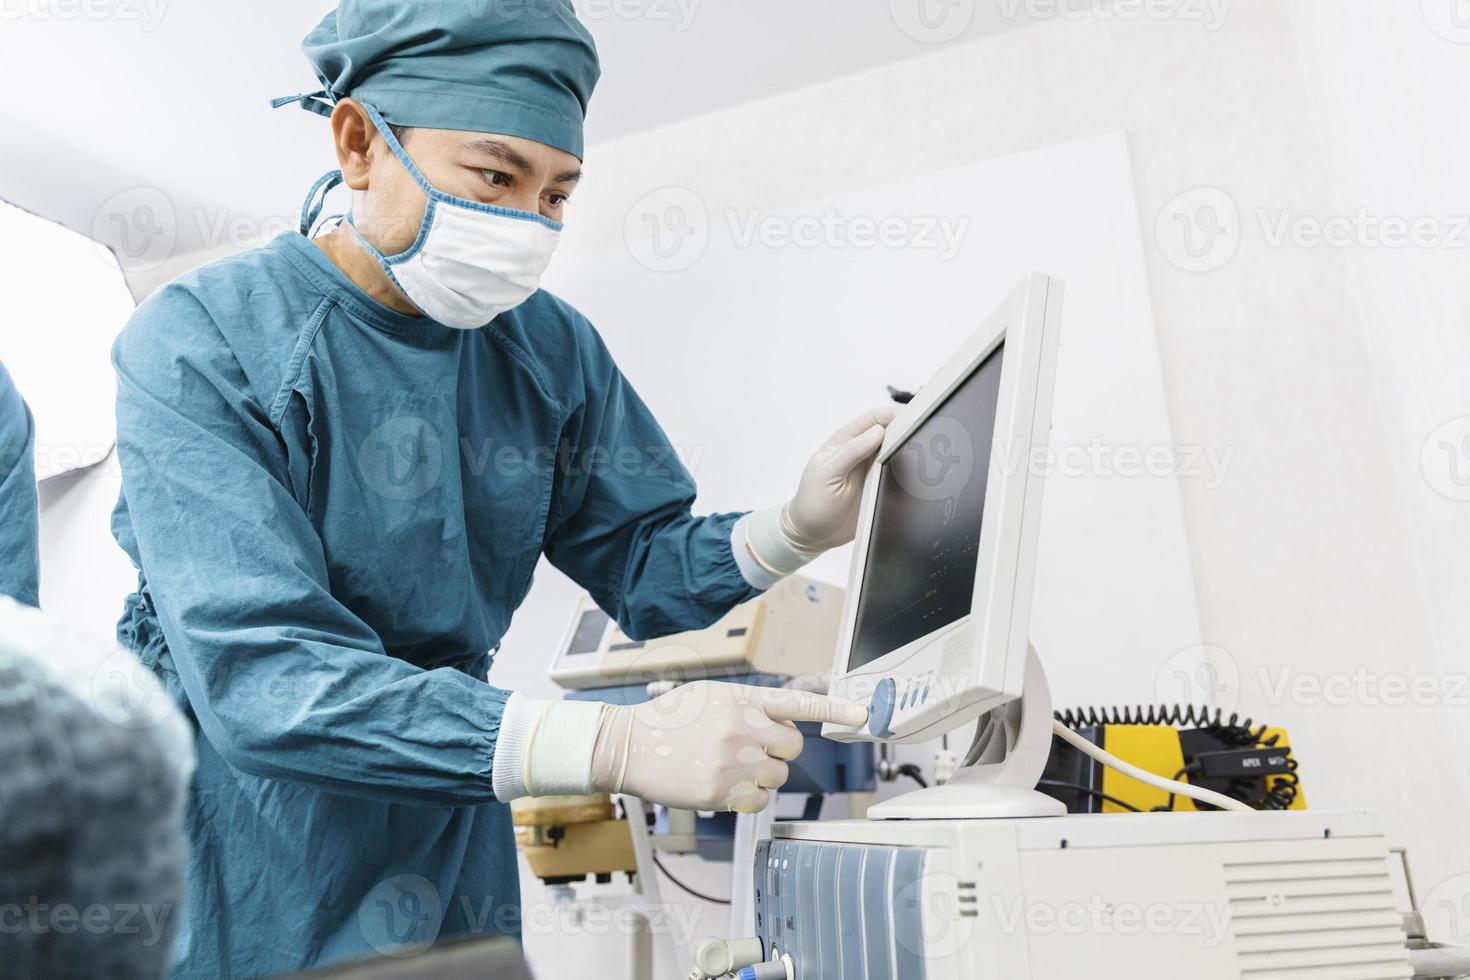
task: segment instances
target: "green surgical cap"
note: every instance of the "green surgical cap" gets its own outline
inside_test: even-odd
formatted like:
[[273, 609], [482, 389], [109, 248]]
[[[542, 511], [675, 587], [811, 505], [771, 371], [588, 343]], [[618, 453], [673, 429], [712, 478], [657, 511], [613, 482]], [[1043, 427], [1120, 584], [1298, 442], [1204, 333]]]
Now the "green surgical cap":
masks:
[[[323, 98], [332, 103], [346, 96], [374, 105], [388, 123], [396, 125], [506, 134], [533, 140], [583, 157], [583, 127], [587, 106], [601, 70], [592, 36], [578, 20], [569, 0], [345, 0], [304, 39], [303, 50], [324, 86]], [[321, 112], [321, 103], [303, 96], [300, 103]]]

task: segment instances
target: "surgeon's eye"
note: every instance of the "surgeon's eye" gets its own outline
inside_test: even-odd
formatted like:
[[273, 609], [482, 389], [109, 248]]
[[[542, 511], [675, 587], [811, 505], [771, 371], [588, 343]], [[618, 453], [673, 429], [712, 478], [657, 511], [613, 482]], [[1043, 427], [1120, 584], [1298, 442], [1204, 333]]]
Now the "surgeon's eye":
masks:
[[564, 194], [552, 194], [548, 196], [548, 203], [553, 207], [561, 207], [568, 199], [568, 195]]
[[489, 169], [482, 169], [481, 172], [487, 182], [496, 187], [501, 188], [511, 187], [511, 176], [503, 172]]

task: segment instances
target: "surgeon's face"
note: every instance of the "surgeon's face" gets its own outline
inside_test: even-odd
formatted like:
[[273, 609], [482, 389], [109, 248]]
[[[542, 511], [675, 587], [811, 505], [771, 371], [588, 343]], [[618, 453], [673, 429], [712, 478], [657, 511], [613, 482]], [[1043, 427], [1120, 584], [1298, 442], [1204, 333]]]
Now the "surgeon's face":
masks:
[[[440, 129], [414, 128], [407, 134], [404, 149], [431, 185], [447, 194], [464, 199], [537, 214], [559, 222], [565, 221], [565, 204], [581, 176], [580, 161], [571, 153], [520, 137]], [[383, 254], [392, 255], [410, 247], [417, 235], [428, 199], [389, 147], [359, 102], [343, 98], [334, 111], [332, 123], [339, 163], [346, 185], [354, 191], [353, 216], [358, 230]]]

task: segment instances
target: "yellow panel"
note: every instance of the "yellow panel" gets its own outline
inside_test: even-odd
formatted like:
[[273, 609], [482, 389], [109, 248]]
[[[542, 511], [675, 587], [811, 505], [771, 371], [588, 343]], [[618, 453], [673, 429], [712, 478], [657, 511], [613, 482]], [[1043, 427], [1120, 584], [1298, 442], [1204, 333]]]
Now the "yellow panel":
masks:
[[[1105, 727], [1104, 748], [1119, 758], [1147, 771], [1169, 779], [1184, 766], [1177, 730], [1170, 726], [1117, 725]], [[1145, 811], [1168, 804], [1169, 793], [1133, 779], [1110, 768], [1104, 768], [1101, 791]], [[1104, 801], [1102, 813], [1128, 812], [1114, 804]]]
[[[1171, 778], [1183, 768], [1183, 757], [1176, 729], [1169, 726], [1136, 726], [1115, 725], [1104, 728], [1104, 747], [1119, 758], [1165, 778]], [[1155, 788], [1108, 768], [1104, 768], [1101, 791], [1145, 811], [1168, 804], [1169, 792]], [[1289, 739], [1284, 729], [1268, 727], [1263, 737], [1280, 736], [1277, 747], [1290, 748]], [[1195, 812], [1194, 803], [1187, 798], [1176, 796], [1173, 809], [1177, 812]], [[1299, 782], [1297, 795], [1290, 810], [1307, 810], [1304, 793]], [[1103, 802], [1102, 813], [1128, 812], [1114, 804]]]

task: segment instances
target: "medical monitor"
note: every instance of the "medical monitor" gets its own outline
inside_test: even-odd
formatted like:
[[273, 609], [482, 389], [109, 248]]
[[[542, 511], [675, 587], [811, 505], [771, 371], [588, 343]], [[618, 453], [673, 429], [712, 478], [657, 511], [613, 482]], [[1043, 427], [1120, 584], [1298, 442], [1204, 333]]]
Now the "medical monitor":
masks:
[[1031, 602], [1043, 482], [1035, 451], [1048, 445], [1062, 294], [1060, 281], [1031, 274], [897, 415], [866, 478], [850, 578], [832, 670], [830, 693], [869, 703], [869, 723], [860, 730], [827, 724], [822, 734], [840, 740], [917, 741], [936, 737], [1020, 696], [1028, 646]]

